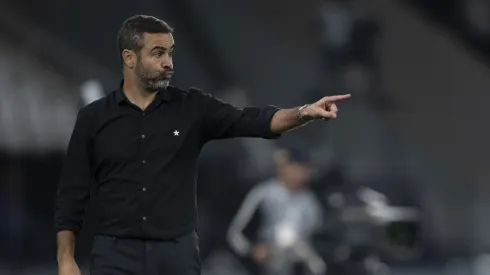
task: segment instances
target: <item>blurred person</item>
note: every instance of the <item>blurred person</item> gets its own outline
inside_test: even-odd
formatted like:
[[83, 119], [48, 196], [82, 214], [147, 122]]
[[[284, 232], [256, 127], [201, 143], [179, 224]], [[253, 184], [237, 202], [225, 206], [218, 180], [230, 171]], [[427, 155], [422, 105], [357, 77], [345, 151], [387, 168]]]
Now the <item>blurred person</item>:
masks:
[[138, 15], [126, 19], [117, 35], [123, 70], [123, 78], [118, 89], [82, 108], [79, 112], [69, 144], [56, 195], [55, 228], [57, 235], [57, 251], [58, 271], [60, 275], [77, 275], [81, 273], [74, 258], [76, 238], [82, 228], [85, 211], [88, 204], [91, 184], [95, 187], [98, 221], [91, 256], [90, 268], [93, 275], [143, 274], [152, 275], [200, 274], [201, 266], [198, 243], [196, 187], [198, 159], [203, 146], [212, 140], [241, 137], [279, 138], [283, 133], [318, 119], [332, 119], [337, 117], [337, 101], [348, 99], [350, 95], [324, 97], [315, 103], [288, 109], [281, 109], [271, 106], [261, 108], [251, 107], [239, 109], [197, 89], [182, 90], [169, 84], [174, 71], [173, 56], [175, 45], [172, 28], [162, 20], [150, 16]]
[[324, 57], [324, 64], [326, 67], [328, 73], [333, 73], [339, 69], [349, 59], [349, 51], [352, 46], [352, 34], [354, 30], [355, 17], [348, 5], [348, 1], [342, 0], [325, 0], [322, 5], [320, 10], [321, 28], [322, 33], [321, 36], [323, 45]]
[[[246, 197], [230, 226], [227, 238], [232, 248], [241, 256], [249, 255], [256, 263], [262, 267], [264, 275], [285, 275], [294, 274], [294, 263], [303, 262], [312, 274], [324, 274], [327, 266], [310, 245], [309, 239], [322, 224], [322, 211], [319, 202], [308, 186], [310, 179], [310, 168], [308, 155], [302, 150], [281, 149], [274, 155], [277, 165], [277, 176], [254, 187]], [[262, 214], [263, 222], [260, 223], [257, 243], [253, 244], [244, 236], [243, 231], [258, 210]]]
[[362, 63], [373, 69], [377, 69], [376, 45], [379, 32], [379, 24], [368, 10], [365, 1], [353, 0], [324, 0], [321, 6], [320, 12], [321, 26], [321, 37], [324, 63], [327, 73], [334, 74], [341, 70], [347, 65], [352, 62]]

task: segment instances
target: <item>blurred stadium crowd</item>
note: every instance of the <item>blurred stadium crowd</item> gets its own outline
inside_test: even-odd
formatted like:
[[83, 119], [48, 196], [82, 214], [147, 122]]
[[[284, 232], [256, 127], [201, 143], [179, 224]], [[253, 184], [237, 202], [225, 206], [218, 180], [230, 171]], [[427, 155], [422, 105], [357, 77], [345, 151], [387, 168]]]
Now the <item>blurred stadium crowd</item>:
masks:
[[[273, 156], [280, 148], [293, 148], [309, 154], [312, 175], [308, 185], [321, 207], [322, 224], [312, 235], [311, 245], [327, 265], [328, 274], [488, 274], [487, 263], [473, 260], [488, 249], [488, 224], [475, 221], [484, 216], [486, 204], [479, 206], [480, 216], [470, 211], [476, 183], [465, 186], [452, 173], [462, 174], [432, 160], [417, 142], [403, 135], [390, 119], [405, 111], [406, 105], [387, 78], [384, 42], [399, 22], [387, 22], [385, 14], [401, 10], [413, 17], [424, 28], [437, 28], [465, 45], [464, 51], [472, 52], [479, 63], [487, 65], [490, 46], [490, 2], [483, 0], [410, 0], [404, 1], [362, 0], [286, 1], [191, 1], [122, 1], [116, 6], [91, 0], [69, 4], [55, 0], [36, 3], [20, 0], [0, 3], [0, 274], [51, 274], [55, 261], [55, 237], [52, 222], [55, 190], [66, 147], [78, 110], [116, 87], [120, 78], [115, 39], [118, 26], [125, 17], [137, 13], [150, 13], [167, 21], [176, 29], [176, 76], [173, 84], [182, 87], [198, 86], [237, 106], [271, 104], [283, 107], [295, 106], [332, 93], [351, 93], [354, 99], [340, 108], [341, 119], [321, 127], [306, 127], [285, 136], [276, 142], [246, 139], [221, 141], [208, 146], [201, 157], [198, 199], [200, 223], [199, 227], [203, 275], [256, 275], [260, 266], [249, 257], [241, 255], [231, 248], [228, 237], [231, 222], [251, 189], [276, 176], [277, 168]], [[77, 257], [83, 267], [87, 264], [96, 206], [91, 204], [87, 216], [86, 227], [77, 244]], [[265, 217], [257, 212], [244, 232], [253, 241]], [[450, 149], [457, 141], [445, 141]]]

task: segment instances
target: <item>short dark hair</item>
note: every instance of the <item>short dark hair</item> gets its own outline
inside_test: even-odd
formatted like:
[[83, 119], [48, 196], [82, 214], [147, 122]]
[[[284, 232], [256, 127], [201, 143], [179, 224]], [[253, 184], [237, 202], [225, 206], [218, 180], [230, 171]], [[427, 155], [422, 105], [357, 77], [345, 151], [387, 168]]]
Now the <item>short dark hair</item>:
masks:
[[119, 52], [120, 56], [125, 49], [132, 50], [136, 52], [139, 52], [143, 46], [143, 33], [173, 33], [173, 28], [169, 26], [166, 22], [155, 17], [146, 15], [135, 15], [125, 20], [122, 25], [119, 31], [118, 36], [118, 42]]

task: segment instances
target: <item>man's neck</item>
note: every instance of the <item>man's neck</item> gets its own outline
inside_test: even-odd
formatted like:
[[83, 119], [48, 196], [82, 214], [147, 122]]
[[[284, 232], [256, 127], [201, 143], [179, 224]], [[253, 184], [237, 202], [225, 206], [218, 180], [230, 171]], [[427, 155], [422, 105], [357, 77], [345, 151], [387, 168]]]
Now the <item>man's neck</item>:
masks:
[[149, 92], [144, 90], [140, 85], [136, 85], [134, 82], [125, 80], [122, 89], [123, 92], [129, 101], [143, 110], [144, 110], [152, 103], [156, 96], [157, 92]]

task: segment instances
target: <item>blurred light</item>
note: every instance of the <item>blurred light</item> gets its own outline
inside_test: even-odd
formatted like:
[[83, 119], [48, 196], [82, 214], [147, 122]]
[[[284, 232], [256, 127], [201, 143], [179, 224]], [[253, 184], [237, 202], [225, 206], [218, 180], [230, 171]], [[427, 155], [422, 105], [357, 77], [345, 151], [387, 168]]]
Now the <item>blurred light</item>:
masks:
[[297, 241], [298, 237], [298, 233], [291, 227], [286, 224], [281, 224], [276, 227], [276, 238], [277, 246], [281, 248], [286, 248], [290, 247]]
[[105, 96], [102, 85], [101, 84], [98, 80], [92, 79], [91, 80], [87, 80], [81, 87], [81, 95], [84, 105], [84, 106], [89, 104]]
[[358, 197], [364, 202], [369, 205], [378, 206], [385, 205], [388, 203], [388, 199], [385, 195], [374, 190], [369, 188], [361, 188], [358, 192]]

